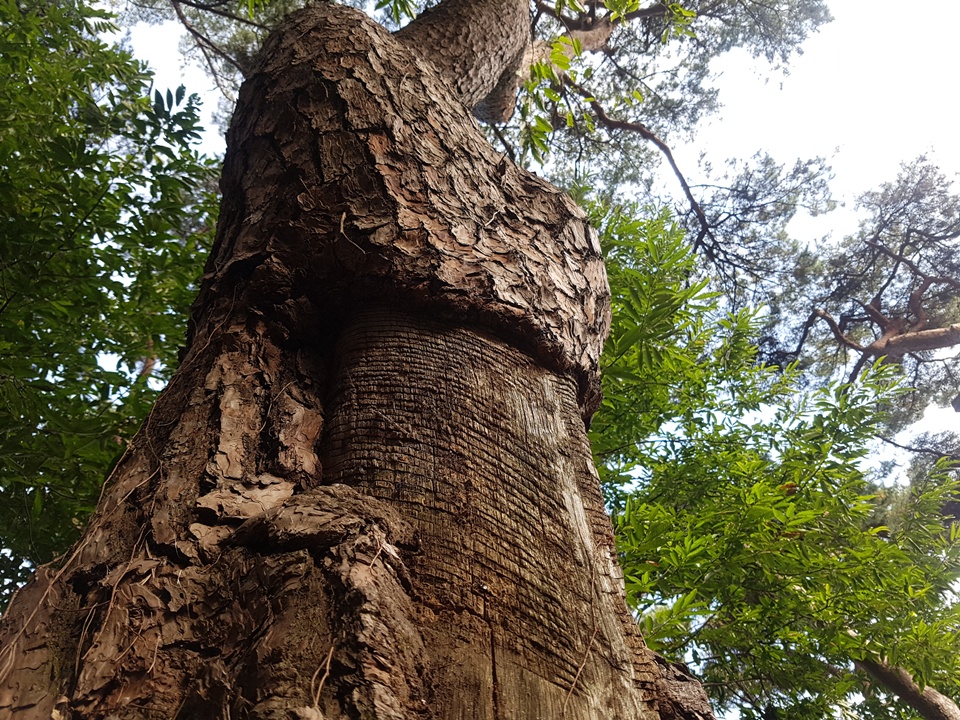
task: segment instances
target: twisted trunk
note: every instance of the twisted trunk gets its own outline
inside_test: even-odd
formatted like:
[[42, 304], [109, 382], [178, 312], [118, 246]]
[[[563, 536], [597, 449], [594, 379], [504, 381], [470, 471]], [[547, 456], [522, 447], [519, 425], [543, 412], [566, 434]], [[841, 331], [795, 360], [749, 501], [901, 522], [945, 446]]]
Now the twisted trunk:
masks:
[[[293, 15], [266, 45], [260, 65], [243, 88], [230, 133], [218, 236], [192, 317], [188, 351], [179, 370], [111, 477], [85, 537], [59, 567], [46, 567], [15, 597], [0, 629], [0, 718], [577, 718], [706, 717], [710, 712], [699, 685], [645, 649], [624, 603], [613, 542], [584, 431], [598, 400], [597, 364], [608, 321], [608, 292], [596, 238], [573, 202], [553, 187], [506, 162], [486, 144], [445, 77], [409, 48], [414, 29], [397, 40], [355, 11], [322, 3]], [[500, 83], [502, 68], [465, 98], [486, 98]], [[497, 55], [508, 66], [513, 49]]]

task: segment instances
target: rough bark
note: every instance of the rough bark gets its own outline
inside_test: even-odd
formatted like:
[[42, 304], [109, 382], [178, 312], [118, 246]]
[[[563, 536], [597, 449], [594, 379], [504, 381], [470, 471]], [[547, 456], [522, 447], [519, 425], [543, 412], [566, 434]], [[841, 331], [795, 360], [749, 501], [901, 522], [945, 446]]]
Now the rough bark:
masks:
[[893, 667], [882, 662], [861, 660], [855, 664], [881, 685], [918, 713], [925, 720], [960, 720], [960, 707], [949, 698], [929, 686], [921, 688], [903, 668]]
[[436, 68], [452, 86], [464, 105], [472, 109], [477, 118], [490, 123], [505, 122], [512, 115], [521, 78], [521, 63], [531, 40], [529, 4], [519, 0], [448, 0], [431, 9], [396, 34], [397, 39]]
[[0, 629], [0, 718], [365, 718], [578, 719], [708, 717], [711, 713], [698, 683], [645, 649], [624, 603], [621, 576], [584, 429], [597, 401], [597, 363], [608, 322], [608, 291], [595, 236], [570, 198], [494, 154], [441, 74], [361, 14], [337, 6], [318, 5], [294, 15], [270, 41], [242, 93], [228, 140], [218, 240], [207, 265], [184, 362], [109, 481], [85, 537], [59, 567], [44, 568], [14, 599]]

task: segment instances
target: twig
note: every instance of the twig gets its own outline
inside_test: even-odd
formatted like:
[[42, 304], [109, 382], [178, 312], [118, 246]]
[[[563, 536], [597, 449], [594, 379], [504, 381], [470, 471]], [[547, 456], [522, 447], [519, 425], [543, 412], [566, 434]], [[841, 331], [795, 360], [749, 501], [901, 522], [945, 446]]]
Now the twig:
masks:
[[589, 653], [591, 649], [599, 630], [599, 626], [596, 625], [587, 647], [584, 652], [583, 659], [579, 666], [573, 681], [564, 699], [561, 712], [561, 717], [565, 716], [566, 710], [569, 700], [584, 669], [588, 659]]
[[334, 645], [331, 645], [325, 663], [325, 668], [324, 673], [318, 685], [314, 690], [314, 683], [321, 669], [324, 665], [318, 667], [311, 679], [311, 694], [313, 698], [314, 708], [319, 709], [319, 700], [325, 682], [329, 675], [331, 662], [334, 649]]

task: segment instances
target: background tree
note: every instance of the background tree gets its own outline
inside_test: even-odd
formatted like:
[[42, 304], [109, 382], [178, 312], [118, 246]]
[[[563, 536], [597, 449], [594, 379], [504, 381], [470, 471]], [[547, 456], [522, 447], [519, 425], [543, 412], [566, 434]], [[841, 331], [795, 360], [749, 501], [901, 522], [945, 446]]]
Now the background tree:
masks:
[[592, 428], [592, 442], [614, 515], [630, 601], [640, 614], [646, 642], [669, 657], [686, 661], [703, 679], [717, 708], [750, 717], [820, 718], [841, 711], [857, 717], [923, 717], [932, 720], [960, 717], [957, 642], [960, 637], [960, 612], [955, 589], [960, 576], [960, 526], [957, 522], [958, 477], [933, 455], [913, 469], [908, 487], [880, 490], [863, 465], [873, 437], [885, 424], [877, 406], [891, 406], [907, 392], [893, 384], [895, 366], [876, 366], [856, 383], [803, 391], [797, 366], [782, 369], [758, 364], [755, 341], [762, 319], [744, 310], [731, 315], [717, 309], [722, 298], [688, 281], [697, 261], [680, 230], [662, 219], [638, 220], [621, 210], [600, 215], [613, 294], [614, 322], [604, 366], [604, 402]]
[[952, 190], [952, 183], [923, 157], [905, 165], [897, 179], [861, 196], [858, 204], [866, 214], [859, 232], [834, 248], [802, 251], [787, 271], [775, 298], [773, 321], [780, 344], [780, 357], [802, 358], [819, 376], [832, 377], [845, 373], [851, 380], [878, 358], [899, 365], [915, 391], [901, 401], [888, 421], [897, 430], [918, 418], [931, 401], [947, 405], [960, 389], [960, 373], [954, 348], [960, 344], [960, 266], [957, 259], [957, 241], [960, 236], [960, 198]]
[[[197, 271], [197, 256], [206, 250], [213, 211], [208, 188], [213, 178], [212, 165], [189, 148], [199, 135], [197, 97], [185, 97], [184, 89], [150, 96], [150, 77], [128, 52], [107, 45], [97, 37], [113, 28], [106, 13], [73, 3], [27, 5], [0, 2], [0, 113], [5, 119], [0, 135], [0, 443], [0, 601], [5, 606], [10, 592], [38, 565], [63, 552], [77, 537], [99, 494], [106, 468], [119, 456], [174, 367]], [[117, 358], [118, 370], [107, 370], [100, 363], [105, 354]]]

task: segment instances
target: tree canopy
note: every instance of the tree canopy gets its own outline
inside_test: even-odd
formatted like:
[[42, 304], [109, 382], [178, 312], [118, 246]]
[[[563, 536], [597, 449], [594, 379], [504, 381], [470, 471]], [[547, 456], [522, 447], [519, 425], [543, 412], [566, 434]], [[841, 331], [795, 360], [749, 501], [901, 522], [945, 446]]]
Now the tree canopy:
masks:
[[[532, 36], [511, 119], [486, 125], [489, 137], [511, 159], [534, 166], [588, 207], [604, 241], [614, 305], [613, 329], [604, 356], [604, 402], [591, 427], [594, 451], [618, 537], [629, 596], [650, 645], [700, 674], [719, 709], [758, 718], [929, 717], [888, 681], [890, 672], [906, 672], [918, 698], [927, 688], [960, 703], [960, 538], [956, 436], [928, 436], [905, 477], [867, 462], [876, 442], [915, 421], [928, 404], [960, 397], [956, 348], [960, 341], [960, 199], [943, 173], [923, 158], [905, 165], [899, 177], [863, 195], [861, 231], [833, 247], [809, 247], [789, 237], [786, 225], [797, 209], [830, 210], [829, 169], [819, 158], [783, 165], [763, 154], [733, 162], [711, 187], [691, 187], [670, 154], [670, 143], [695, 137], [697, 122], [717, 108], [709, 61], [733, 47], [745, 48], [772, 68], [785, 67], [808, 36], [831, 17], [823, 0], [699, 0], [649, 3], [537, 2], [532, 10]], [[0, 113], [0, 196], [6, 216], [0, 236], [0, 528], [0, 576], [5, 597], [37, 565], [66, 550], [94, 505], [101, 483], [177, 362], [177, 349], [216, 213], [212, 181], [215, 163], [196, 154], [199, 99], [182, 89], [153, 89], [148, 72], [125, 50], [101, 39], [114, 26], [109, 14], [81, 2], [20, 4], [0, 3]], [[229, 97], [251, 65], [264, 34], [298, 3], [150, 0], [129, 16], [181, 21], [196, 53]], [[393, 0], [376, 8], [384, 23], [395, 28], [423, 8], [406, 0]], [[683, 201], [670, 208], [652, 169], [661, 156], [676, 177]]]
[[0, 519], [2, 592], [5, 597], [38, 563], [48, 561], [71, 545], [96, 501], [105, 473], [144, 418], [160, 385], [175, 367], [193, 287], [215, 212], [211, 193], [215, 165], [190, 148], [200, 133], [197, 96], [186, 96], [184, 89], [151, 92], [150, 74], [126, 51], [100, 39], [114, 28], [109, 14], [80, 3], [38, 3], [31, 7], [13, 1], [0, 3], [0, 112], [5, 120], [0, 135], [0, 367]]
[[850, 383], [835, 383], [804, 392], [798, 364], [780, 368], [759, 362], [755, 341], [764, 319], [749, 311], [724, 313], [705, 282], [689, 284], [695, 261], [680, 229], [659, 218], [638, 221], [615, 211], [603, 220], [616, 318], [606, 357], [603, 407], [593, 425], [593, 444], [618, 532], [629, 597], [639, 613], [645, 638], [654, 648], [697, 669], [721, 712], [736, 709], [746, 717], [825, 717], [840, 709], [856, 717], [897, 718], [910, 709], [871, 672], [873, 662], [905, 668], [918, 682], [957, 698], [960, 613], [955, 590], [960, 577], [960, 526], [956, 521], [957, 475], [943, 458], [927, 457], [895, 488], [881, 488], [865, 463], [873, 439], [885, 424], [882, 408], [894, 406], [908, 394], [895, 366], [876, 362]]

